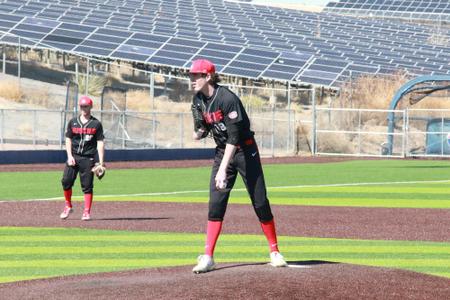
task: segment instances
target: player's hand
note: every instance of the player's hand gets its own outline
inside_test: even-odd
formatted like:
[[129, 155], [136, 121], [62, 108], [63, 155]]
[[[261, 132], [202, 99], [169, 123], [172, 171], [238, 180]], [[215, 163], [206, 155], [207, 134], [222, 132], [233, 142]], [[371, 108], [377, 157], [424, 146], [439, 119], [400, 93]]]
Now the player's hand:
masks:
[[103, 163], [96, 163], [92, 169], [91, 171], [94, 173], [97, 178], [101, 180], [104, 176], [106, 172], [106, 168]]
[[215, 179], [215, 183], [217, 190], [223, 190], [227, 188], [226, 172], [219, 169], [219, 170], [216, 175]]
[[75, 166], [76, 164], [75, 160], [73, 156], [69, 156], [67, 160], [68, 167], [69, 166]]
[[193, 135], [193, 139], [196, 140], [200, 140], [203, 136], [205, 132], [206, 131], [201, 128], [200, 128], [196, 131], [194, 131]]

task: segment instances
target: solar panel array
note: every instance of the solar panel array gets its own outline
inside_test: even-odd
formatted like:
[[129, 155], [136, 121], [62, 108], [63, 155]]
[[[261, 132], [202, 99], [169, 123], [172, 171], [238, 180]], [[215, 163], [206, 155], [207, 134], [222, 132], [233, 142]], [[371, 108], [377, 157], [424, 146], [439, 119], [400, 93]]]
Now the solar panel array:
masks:
[[329, 2], [323, 11], [345, 14], [370, 15], [375, 17], [379, 16], [386, 17], [398, 17], [402, 18], [423, 20], [442, 21], [450, 22], [450, 1], [446, 0], [342, 0]]
[[[54, 47], [70, 53], [77, 53], [98, 57], [105, 57], [177, 68], [189, 68], [191, 60], [202, 57], [212, 59], [217, 65], [218, 72], [228, 75], [258, 79], [272, 79], [282, 81], [298, 81], [311, 84], [337, 87], [351, 76], [364, 73], [377, 74], [390, 74], [402, 68], [413, 74], [450, 74], [448, 45], [432, 44], [433, 31], [425, 27], [388, 22], [364, 20], [323, 13], [314, 13], [264, 6], [218, 0], [132, 0], [119, 1], [109, 0], [86, 1], [64, 0], [4, 0], [0, 5], [0, 30], [9, 33], [1, 35], [0, 42], [18, 44], [18, 36], [22, 45], [40, 48]], [[443, 40], [450, 40], [450, 32], [443, 32]]]

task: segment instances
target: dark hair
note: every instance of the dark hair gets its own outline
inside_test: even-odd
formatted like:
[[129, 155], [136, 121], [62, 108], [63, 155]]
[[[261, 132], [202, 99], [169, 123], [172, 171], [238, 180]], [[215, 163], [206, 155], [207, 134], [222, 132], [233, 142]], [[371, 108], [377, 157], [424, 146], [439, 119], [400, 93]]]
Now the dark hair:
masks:
[[220, 76], [216, 73], [212, 73], [211, 75], [211, 79], [210, 82], [214, 84], [219, 83], [221, 80]]

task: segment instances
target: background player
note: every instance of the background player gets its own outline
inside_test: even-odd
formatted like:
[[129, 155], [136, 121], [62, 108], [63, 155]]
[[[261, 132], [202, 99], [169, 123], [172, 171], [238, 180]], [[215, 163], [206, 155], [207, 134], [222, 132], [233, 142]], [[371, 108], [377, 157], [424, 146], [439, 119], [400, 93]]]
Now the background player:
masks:
[[91, 111], [93, 104], [92, 99], [86, 96], [83, 96], [79, 99], [80, 115], [70, 120], [65, 134], [66, 138], [65, 140], [66, 144], [67, 160], [64, 170], [62, 182], [65, 200], [65, 206], [63, 211], [60, 216], [61, 219], [66, 219], [73, 210], [71, 201], [72, 193], [72, 187], [79, 172], [80, 176], [80, 181], [84, 197], [85, 206], [81, 219], [86, 221], [91, 219], [90, 213], [93, 197], [93, 184], [94, 174], [92, 170], [95, 164], [95, 156], [98, 151], [99, 165], [104, 166], [104, 139], [102, 123], [91, 115]]
[[197, 265], [193, 269], [193, 273], [203, 273], [214, 269], [215, 265], [213, 255], [216, 243], [220, 233], [230, 193], [234, 185], [238, 171], [245, 184], [255, 211], [261, 223], [262, 229], [269, 243], [271, 265], [277, 267], [287, 266], [283, 257], [279, 252], [274, 221], [267, 195], [263, 172], [257, 146], [254, 138], [254, 134], [250, 129], [250, 122], [240, 99], [228, 89], [217, 84], [220, 80], [215, 71], [214, 63], [204, 59], [194, 60], [190, 70], [190, 78], [195, 94], [193, 101], [192, 111], [194, 119], [194, 139], [198, 140], [205, 137], [211, 132], [217, 146], [210, 181], [210, 193], [206, 243], [205, 248], [205, 254], [199, 256]]

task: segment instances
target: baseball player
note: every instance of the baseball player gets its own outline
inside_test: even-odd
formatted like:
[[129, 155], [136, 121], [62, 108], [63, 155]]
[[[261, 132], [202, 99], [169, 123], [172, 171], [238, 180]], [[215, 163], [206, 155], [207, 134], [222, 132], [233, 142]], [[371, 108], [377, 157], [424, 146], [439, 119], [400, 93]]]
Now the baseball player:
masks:
[[192, 110], [194, 121], [194, 129], [193, 138], [197, 141], [211, 134], [216, 143], [215, 156], [210, 181], [210, 193], [205, 254], [198, 257], [198, 263], [193, 269], [193, 273], [201, 273], [213, 270], [215, 266], [213, 255], [216, 243], [220, 233], [230, 193], [239, 172], [245, 184], [263, 231], [269, 243], [271, 265], [277, 267], [283, 267], [287, 265], [283, 257], [278, 250], [277, 239], [274, 221], [266, 191], [265, 182], [258, 149], [254, 137], [254, 133], [250, 129], [250, 121], [239, 97], [225, 87], [217, 84], [220, 80], [216, 73], [214, 64], [208, 60], [198, 59], [193, 62], [190, 71], [190, 78], [195, 95], [193, 99]]
[[[92, 99], [86, 96], [82, 96], [79, 100], [79, 105], [81, 113], [78, 117], [71, 119], [67, 126], [65, 143], [66, 142], [67, 161], [64, 170], [62, 181], [62, 186], [64, 191], [65, 203], [64, 209], [60, 216], [61, 219], [66, 219], [73, 211], [71, 199], [72, 195], [72, 187], [79, 172], [80, 176], [80, 180], [85, 202], [84, 210], [81, 219], [85, 221], [92, 219], [90, 215], [93, 197], [93, 186], [94, 172], [100, 179], [104, 172], [104, 137], [102, 123], [91, 115], [91, 111], [93, 104]], [[98, 152], [99, 163], [96, 167], [95, 160], [95, 156]]]

